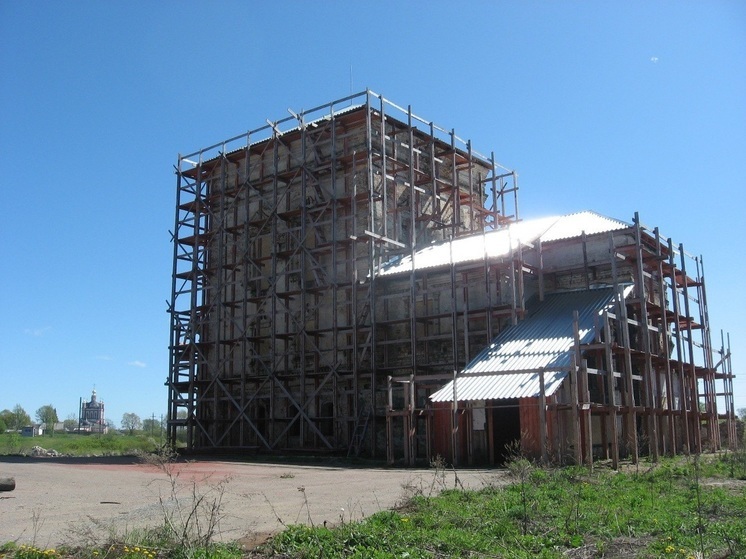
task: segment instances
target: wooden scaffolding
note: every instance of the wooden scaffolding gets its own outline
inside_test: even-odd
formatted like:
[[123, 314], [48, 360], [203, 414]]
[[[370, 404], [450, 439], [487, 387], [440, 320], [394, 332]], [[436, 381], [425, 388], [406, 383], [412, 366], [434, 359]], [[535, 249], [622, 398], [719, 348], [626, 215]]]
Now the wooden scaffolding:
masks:
[[[724, 335], [719, 350], [712, 346], [702, 258], [692, 256], [654, 229], [643, 226], [636, 214], [632, 223], [591, 235], [581, 230], [567, 237], [543, 243], [540, 235], [498, 259], [474, 259], [456, 264], [452, 261], [419, 270], [413, 265], [409, 274], [420, 289], [411, 306], [420, 309], [417, 320], [425, 334], [445, 318], [459, 335], [453, 337], [455, 373], [432, 375], [421, 367], [416, 373], [389, 376], [388, 461], [413, 464], [418, 460], [432, 460], [439, 450], [455, 463], [495, 462], [502, 449], [496, 448], [500, 435], [493, 411], [513, 407], [521, 423], [516, 435], [525, 451], [544, 460], [593, 464], [594, 457], [612, 460], [615, 468], [623, 456], [636, 462], [641, 452], [657, 460], [658, 456], [720, 449], [726, 440], [730, 448], [737, 446], [729, 342]], [[592, 339], [581, 344], [576, 317], [572, 362], [561, 392], [545, 394], [544, 378], [548, 371], [536, 370], [542, 390], [535, 397], [516, 400], [466, 401], [455, 393], [448, 410], [430, 403], [426, 397], [450, 379], [457, 387], [460, 369], [499, 332], [525, 316], [525, 298], [532, 296], [541, 301], [549, 293], [613, 286], [616, 304], [597, 315]], [[392, 302], [406, 293], [395, 286], [406, 281], [400, 276], [383, 283]], [[470, 418], [477, 412], [486, 419], [486, 441]], [[446, 300], [452, 316], [430, 312], [434, 302]], [[489, 294], [506, 285], [509, 296], [502, 306]], [[427, 354], [428, 335], [419, 337], [419, 352]], [[415, 336], [408, 332], [391, 346]], [[443, 439], [444, 424], [451, 432]]]
[[[234, 449], [267, 451], [294, 450], [365, 452], [374, 456], [385, 447], [385, 368], [379, 363], [382, 331], [376, 272], [383, 263], [411, 254], [430, 243], [503, 226], [517, 218], [516, 175], [473, 150], [470, 142], [368, 90], [288, 117], [178, 159], [172, 290], [169, 308], [171, 319], [168, 434], [172, 444], [183, 431], [190, 450]], [[365, 422], [365, 442], [360, 441], [360, 423]]]
[[[472, 149], [471, 142], [369, 90], [289, 116], [178, 159], [172, 279], [168, 434], [172, 445], [183, 432], [189, 451], [316, 451], [387, 457], [390, 462], [425, 463], [446, 448], [453, 463], [497, 462], [509, 433], [491, 437], [512, 414], [533, 431], [534, 450], [543, 458], [591, 463], [596, 456], [611, 459], [699, 451], [736, 444], [730, 342], [723, 334], [718, 350], [712, 344], [702, 260], [638, 220], [602, 232], [578, 231], [576, 235], [515, 241], [499, 257], [491, 258], [484, 244], [489, 234], [519, 226], [516, 173]], [[619, 295], [616, 306], [599, 315], [591, 342], [577, 339], [565, 389], [513, 401], [454, 402], [448, 409], [432, 405], [428, 397], [459, 374], [499, 333], [525, 319], [528, 299], [600, 285], [612, 286]], [[484, 245], [475, 259], [452, 254], [429, 263], [430, 253], [453, 246], [461, 239]], [[405, 262], [405, 273], [388, 273]]]

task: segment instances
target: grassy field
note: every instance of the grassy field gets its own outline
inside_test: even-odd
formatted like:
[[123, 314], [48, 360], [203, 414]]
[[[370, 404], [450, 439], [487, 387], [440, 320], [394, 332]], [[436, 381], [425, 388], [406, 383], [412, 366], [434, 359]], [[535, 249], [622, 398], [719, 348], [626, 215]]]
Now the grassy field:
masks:
[[515, 483], [507, 487], [491, 487], [475, 492], [449, 490], [433, 498], [415, 495], [403, 510], [375, 514], [363, 523], [343, 524], [333, 528], [294, 526], [276, 537], [262, 557], [386, 557], [430, 558], [435, 557], [587, 558], [656, 557], [675, 558], [746, 557], [746, 482], [735, 477], [746, 477], [743, 462], [732, 461], [733, 456], [715, 460], [676, 460], [619, 473], [607, 470], [588, 471], [581, 468], [544, 469], [535, 467], [525, 460], [517, 460], [510, 466]]
[[[746, 452], [661, 460], [658, 464], [627, 465], [620, 473], [599, 466], [592, 472], [580, 467], [542, 468], [518, 457], [509, 466], [511, 485], [490, 486], [478, 491], [447, 490], [434, 497], [412, 487], [404, 506], [398, 510], [378, 512], [361, 522], [347, 522], [342, 511], [336, 526], [313, 525], [289, 527], [258, 550], [245, 551], [236, 544], [215, 544], [205, 539], [190, 539], [183, 528], [164, 518], [164, 525], [85, 548], [52, 550], [6, 544], [0, 548], [0, 559], [40, 559], [58, 556], [85, 559], [237, 559], [241, 557], [264, 558], [481, 558], [601, 558], [618, 559], [635, 557], [683, 559], [696, 558], [745, 558], [746, 550]], [[433, 469], [433, 482], [455, 475], [439, 465]]]
[[160, 444], [160, 438], [142, 434], [127, 435], [118, 433], [92, 434], [56, 433], [52, 435], [47, 434], [37, 437], [23, 437], [15, 433], [1, 433], [0, 438], [0, 455], [7, 454], [30, 454], [33, 447], [38, 446], [48, 450], [52, 449], [64, 455], [81, 456], [104, 456], [133, 454], [137, 452], [154, 452]]

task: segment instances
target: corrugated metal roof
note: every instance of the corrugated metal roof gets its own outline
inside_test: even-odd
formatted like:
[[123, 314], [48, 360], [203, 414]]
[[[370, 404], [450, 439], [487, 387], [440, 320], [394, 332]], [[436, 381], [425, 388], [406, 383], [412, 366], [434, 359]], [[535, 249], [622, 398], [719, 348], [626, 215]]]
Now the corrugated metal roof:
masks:
[[[547, 295], [543, 302], [530, 305], [528, 318], [505, 330], [486, 348], [469, 363], [456, 380], [456, 396], [459, 401], [531, 397], [537, 397], [540, 393], [538, 372], [528, 372], [545, 370], [545, 393], [550, 396], [558, 389], [569, 370], [574, 339], [573, 313], [577, 310], [579, 314], [579, 332], [581, 343], [589, 342], [593, 337], [594, 318], [614, 301], [613, 288], [600, 288]], [[435, 402], [452, 401], [454, 389], [452, 381], [429, 397]]]
[[[585, 231], [587, 235], [629, 228], [629, 224], [603, 216], [592, 211], [584, 211], [563, 216], [555, 216], [517, 222], [504, 229], [478, 234], [428, 246], [416, 252], [414, 256], [414, 269], [418, 270], [446, 265], [477, 261], [487, 258], [492, 259], [509, 256], [511, 249], [516, 250], [519, 245], [530, 246], [540, 238], [542, 242], [546, 242], [581, 236]], [[411, 255], [384, 263], [377, 272], [380, 277], [412, 271], [413, 261]]]
[[[539, 373], [515, 373], [508, 375], [495, 375], [476, 377], [459, 377], [457, 381], [457, 400], [461, 402], [466, 401], [506, 399], [528, 397], [537, 397], [540, 393]], [[545, 373], [544, 378], [546, 396], [551, 396], [559, 388], [568, 373], [555, 371]], [[434, 402], [453, 402], [453, 380], [429, 397]]]
[[542, 234], [541, 239], [542, 243], [581, 236], [583, 233], [589, 235], [629, 228], [631, 225], [622, 221], [610, 218], [591, 211], [584, 211], [570, 214], [559, 217], [551, 227]]

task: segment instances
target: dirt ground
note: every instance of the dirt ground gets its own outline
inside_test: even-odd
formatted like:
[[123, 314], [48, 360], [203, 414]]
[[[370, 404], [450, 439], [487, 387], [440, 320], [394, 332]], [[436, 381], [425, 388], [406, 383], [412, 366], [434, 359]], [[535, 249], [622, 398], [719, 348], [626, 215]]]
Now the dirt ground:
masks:
[[[433, 494], [445, 487], [477, 488], [489, 483], [496, 483], [502, 474], [497, 470], [459, 470], [456, 477], [453, 471], [437, 472], [433, 469], [401, 469], [377, 467], [350, 467], [332, 459], [316, 461], [312, 464], [273, 462], [243, 462], [228, 460], [198, 460], [174, 463], [171, 477], [155, 465], [144, 464], [134, 458], [38, 458], [0, 457], [0, 477], [15, 477], [16, 489], [11, 492], [0, 492], [0, 543], [12, 541], [50, 548], [61, 545], [103, 541], [112, 533], [120, 535], [141, 527], [162, 525], [165, 512], [190, 511], [196, 493], [207, 504], [222, 502], [222, 512], [217, 539], [224, 541], [241, 541], [248, 547], [283, 529], [283, 524], [330, 524], [359, 519], [396, 506], [415, 493]], [[171, 478], [177, 482], [176, 502], [171, 491]]]

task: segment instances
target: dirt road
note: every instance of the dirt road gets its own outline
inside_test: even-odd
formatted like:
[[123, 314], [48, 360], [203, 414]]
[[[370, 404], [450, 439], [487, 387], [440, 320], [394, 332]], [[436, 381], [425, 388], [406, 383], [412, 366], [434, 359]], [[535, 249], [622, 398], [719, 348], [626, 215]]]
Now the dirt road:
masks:
[[[241, 540], [250, 544], [282, 529], [284, 524], [311, 523], [316, 524], [355, 520], [395, 506], [416, 492], [429, 494], [458, 483], [470, 489], [496, 482], [501, 474], [494, 470], [459, 470], [457, 482], [453, 471], [437, 473], [434, 469], [401, 469], [374, 467], [347, 467], [332, 460], [315, 462], [311, 465], [294, 463], [266, 463], [202, 460], [176, 463], [170, 476], [156, 466], [142, 463], [133, 458], [66, 459], [0, 457], [0, 477], [15, 477], [15, 491], [0, 493], [0, 542], [15, 541], [47, 548], [90, 541], [104, 541], [109, 533], [123, 534], [137, 528], [161, 525], [166, 513], [189, 512], [194, 502], [193, 490], [208, 505], [220, 502], [222, 515], [218, 528], [218, 539], [225, 541]], [[171, 480], [177, 481], [175, 495], [171, 488]]]

